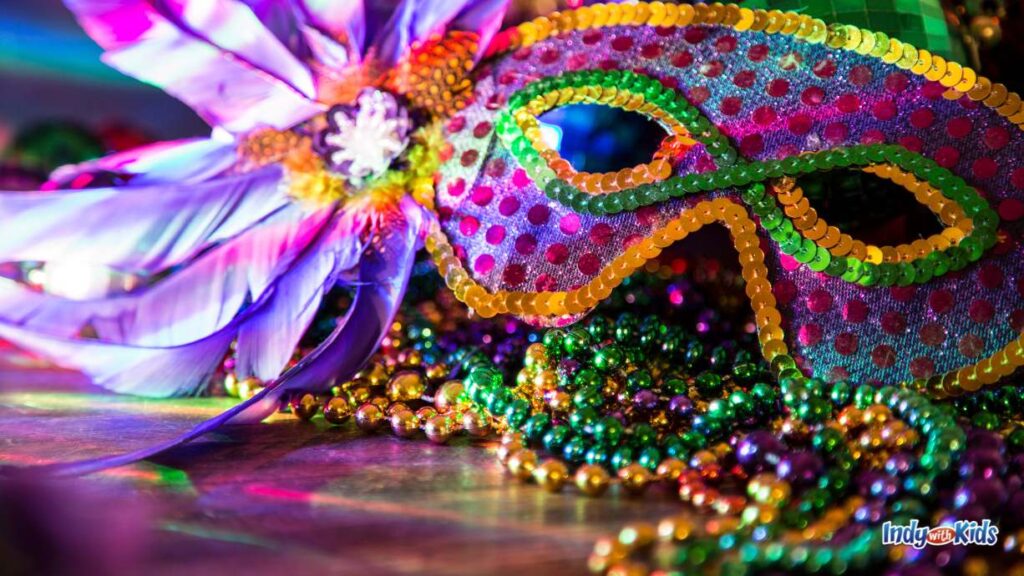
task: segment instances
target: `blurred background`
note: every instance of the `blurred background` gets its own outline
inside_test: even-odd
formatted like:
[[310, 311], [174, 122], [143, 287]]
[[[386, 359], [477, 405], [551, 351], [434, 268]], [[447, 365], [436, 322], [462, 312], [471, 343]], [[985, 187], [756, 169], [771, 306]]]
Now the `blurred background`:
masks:
[[[55, 166], [76, 162], [152, 141], [206, 134], [207, 127], [191, 110], [163, 92], [122, 75], [100, 62], [100, 50], [81, 30], [60, 0], [0, 0], [0, 189], [33, 189]], [[801, 11], [820, 18], [873, 28], [980, 69], [987, 75], [1021, 91], [1019, 63], [1024, 55], [1024, 19], [1020, 17], [1022, 0], [746, 0], [742, 3], [753, 8], [772, 8]], [[508, 19], [509, 24], [564, 8], [584, 4], [584, 0], [517, 0]], [[373, 0], [367, 3], [372, 11], [387, 12], [397, 0]], [[598, 132], [615, 121], [559, 119], [578, 125], [593, 124]], [[576, 130], [581, 142], [601, 146], [602, 138]], [[621, 134], [605, 134], [604, 141]]]

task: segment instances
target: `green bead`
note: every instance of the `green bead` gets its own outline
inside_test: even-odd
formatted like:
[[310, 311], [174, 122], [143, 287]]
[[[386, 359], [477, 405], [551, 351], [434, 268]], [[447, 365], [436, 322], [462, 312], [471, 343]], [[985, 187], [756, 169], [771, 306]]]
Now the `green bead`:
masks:
[[997, 430], [1001, 427], [1001, 422], [998, 416], [986, 411], [982, 411], [975, 414], [971, 419], [972, 426], [988, 430]]
[[564, 447], [573, 434], [570, 428], [564, 425], [556, 425], [548, 430], [543, 436], [542, 441], [545, 450], [552, 453], [560, 452]]
[[531, 443], [536, 443], [542, 441], [544, 435], [547, 431], [551, 423], [551, 417], [545, 413], [538, 413], [529, 418], [522, 427], [522, 431], [526, 439]]
[[736, 416], [744, 420], [754, 417], [756, 413], [755, 401], [750, 395], [742, 391], [736, 391], [729, 395], [728, 402], [731, 407], [734, 411]]
[[760, 381], [751, 388], [751, 394], [755, 400], [758, 406], [762, 410], [768, 410], [770, 411], [774, 409], [778, 400], [778, 393], [775, 387], [769, 384]]
[[570, 426], [577, 434], [581, 434], [587, 432], [593, 424], [599, 420], [599, 415], [592, 407], [586, 407], [575, 410], [570, 414], [569, 421]]
[[664, 392], [673, 395], [686, 394], [689, 389], [687, 382], [682, 378], [674, 375], [668, 377], [663, 381], [662, 386]]
[[662, 459], [660, 451], [655, 446], [649, 446], [640, 450], [637, 460], [637, 463], [646, 468], [653, 471], [658, 467]]
[[592, 433], [596, 441], [607, 446], [613, 446], [619, 444], [624, 432], [624, 428], [621, 422], [617, 419], [610, 416], [606, 416], [592, 425]]
[[632, 447], [624, 446], [615, 450], [611, 458], [610, 463], [613, 469], [620, 469], [630, 464], [634, 461], [634, 451]]
[[631, 393], [635, 393], [641, 390], [649, 389], [653, 387], [654, 380], [649, 371], [644, 369], [637, 369], [632, 371], [627, 375], [626, 382], [626, 389]]
[[593, 359], [593, 365], [599, 370], [606, 372], [613, 370], [622, 365], [624, 357], [621, 349], [616, 346], [610, 345], [595, 351]]
[[589, 351], [593, 345], [593, 339], [587, 331], [581, 328], [574, 328], [567, 333], [564, 342], [564, 347], [566, 352], [570, 355], [575, 356]]
[[627, 342], [635, 339], [638, 333], [640, 324], [638, 319], [633, 314], [625, 313], [618, 317], [615, 323], [614, 332], [614, 338], [621, 343]]
[[712, 372], [703, 372], [695, 378], [695, 385], [698, 391], [705, 397], [711, 397], [720, 395], [723, 389], [723, 380], [721, 376]]
[[634, 445], [640, 448], [657, 445], [657, 433], [649, 424], [637, 424], [632, 428], [631, 438], [633, 445]]
[[563, 345], [565, 341], [566, 331], [559, 329], [551, 329], [546, 332], [542, 338], [542, 342], [545, 347], [549, 358], [559, 358], [564, 352]]
[[582, 368], [576, 372], [573, 383], [576, 389], [596, 389], [601, 387], [604, 382], [604, 377], [598, 372], [590, 368]]
[[509, 426], [514, 427], [519, 427], [525, 422], [530, 415], [530, 405], [526, 400], [520, 399], [516, 399], [507, 406], [504, 415]]
[[595, 409], [600, 407], [604, 404], [604, 399], [598, 388], [584, 388], [577, 391], [573, 396], [573, 403], [578, 409], [591, 408]]
[[727, 423], [733, 420], [736, 415], [735, 411], [729, 401], [720, 399], [716, 399], [709, 402], [707, 410], [707, 416], [716, 420], [722, 423]]
[[599, 446], [592, 446], [587, 451], [584, 458], [587, 464], [603, 466], [608, 466], [610, 459], [610, 453], [605, 447]]
[[575, 464], [581, 464], [585, 462], [586, 454], [589, 448], [584, 438], [580, 436], [575, 436], [568, 441], [564, 446], [562, 450], [562, 456], [568, 463]]

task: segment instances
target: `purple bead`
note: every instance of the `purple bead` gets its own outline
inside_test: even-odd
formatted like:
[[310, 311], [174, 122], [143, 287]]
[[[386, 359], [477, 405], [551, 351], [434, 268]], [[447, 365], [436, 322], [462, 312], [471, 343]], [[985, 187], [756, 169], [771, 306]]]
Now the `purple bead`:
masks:
[[962, 457], [959, 469], [959, 473], [962, 478], [988, 478], [1001, 475], [1004, 464], [1004, 459], [999, 450], [990, 448], [975, 448], [971, 447]]
[[984, 478], [982, 479], [973, 479], [966, 482], [957, 490], [954, 499], [954, 506], [958, 509], [973, 505], [977, 505], [990, 512], [995, 512], [1006, 502], [1008, 495], [1002, 481], [997, 478]]
[[782, 457], [776, 468], [776, 472], [779, 478], [787, 481], [795, 485], [808, 486], [814, 484], [822, 472], [822, 461], [811, 452], [799, 451], [790, 453]]
[[1006, 529], [1019, 529], [1024, 528], [1024, 491], [1018, 490], [1012, 496], [1002, 511], [1001, 522]]
[[774, 466], [779, 464], [781, 456], [785, 449], [783, 443], [772, 433], [762, 430], [757, 430], [745, 436], [739, 442], [736, 449], [737, 462], [748, 469], [757, 471], [766, 466]]
[[678, 421], [687, 421], [693, 418], [694, 412], [694, 407], [692, 402], [686, 395], [678, 395], [671, 398], [668, 407], [668, 411], [670, 416]]
[[895, 476], [903, 475], [909, 472], [914, 468], [915, 456], [906, 452], [899, 452], [890, 456], [885, 463], [885, 469], [888, 474]]
[[967, 446], [971, 449], [994, 450], [1000, 452], [1004, 451], [1004, 439], [997, 433], [992, 431], [980, 429], [972, 429], [968, 434]]
[[650, 413], [657, 409], [659, 405], [659, 400], [657, 395], [650, 390], [641, 390], [633, 396], [633, 405], [638, 410], [645, 413]]

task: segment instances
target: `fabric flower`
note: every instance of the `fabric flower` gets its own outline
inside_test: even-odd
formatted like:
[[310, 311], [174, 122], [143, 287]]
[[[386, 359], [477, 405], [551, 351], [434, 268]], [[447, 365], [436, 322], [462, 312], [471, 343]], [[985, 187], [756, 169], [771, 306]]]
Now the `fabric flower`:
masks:
[[[140, 278], [137, 289], [96, 298], [74, 299], [11, 282], [0, 283], [0, 337], [87, 374], [95, 383], [115, 391], [153, 396], [192, 394], [204, 388], [231, 346], [235, 346], [238, 374], [270, 383], [262, 393], [172, 443], [124, 457], [65, 470], [79, 472], [138, 458], [231, 421], [258, 421], [276, 409], [287, 390], [320, 390], [355, 373], [377, 348], [399, 304], [430, 213], [428, 193], [438, 158], [434, 105], [420, 110], [416, 128], [399, 98], [416, 107], [416, 51], [438, 47], [467, 73], [502, 21], [507, 0], [402, 0], [388, 18], [380, 18], [378, 3], [349, 0], [65, 0], [87, 32], [105, 49], [104, 60], [120, 71], [161, 88], [188, 104], [213, 127], [211, 137], [159, 144], [58, 170], [48, 188], [66, 188], [82, 174], [114, 175], [124, 186], [0, 195], [0, 262], [68, 262]], [[286, 371], [296, 346], [325, 295], [336, 284], [353, 285], [353, 304], [332, 335], [297, 365]]]

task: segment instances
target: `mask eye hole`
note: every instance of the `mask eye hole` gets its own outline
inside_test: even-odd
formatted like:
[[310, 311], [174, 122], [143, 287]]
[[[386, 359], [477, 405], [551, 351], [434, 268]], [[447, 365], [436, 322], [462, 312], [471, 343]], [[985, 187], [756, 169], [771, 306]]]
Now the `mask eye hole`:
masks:
[[548, 111], [539, 117], [541, 136], [545, 144], [560, 155], [577, 172], [616, 172], [649, 162], [659, 151], [669, 134], [663, 126], [648, 116], [618, 108], [593, 104], [572, 104]]
[[809, 174], [797, 178], [796, 182], [819, 217], [854, 239], [869, 244], [908, 244], [941, 233], [945, 222], [905, 188], [890, 179], [882, 178], [875, 174], [854, 169], [844, 168]]
[[[898, 187], [894, 192], [910, 196], [912, 200], [928, 210], [941, 225], [941, 229], [936, 233], [925, 236], [918, 234], [906, 237], [906, 242], [895, 244], [887, 237], [887, 245], [879, 245], [861, 238], [857, 238], [825, 219], [797, 181], [791, 178], [783, 178], [772, 183], [773, 193], [792, 224], [789, 229], [829, 251], [833, 257], [849, 257], [872, 265], [909, 263], [956, 245], [976, 231], [974, 223], [959, 203], [944, 196], [938, 189], [910, 173], [890, 164], [876, 164], [861, 168], [867, 178], [874, 177], [890, 181]], [[898, 216], [892, 222], [925, 219], [913, 213]]]

